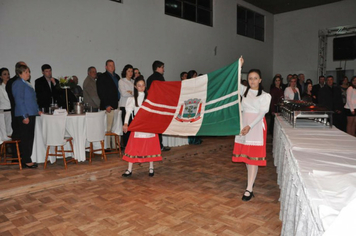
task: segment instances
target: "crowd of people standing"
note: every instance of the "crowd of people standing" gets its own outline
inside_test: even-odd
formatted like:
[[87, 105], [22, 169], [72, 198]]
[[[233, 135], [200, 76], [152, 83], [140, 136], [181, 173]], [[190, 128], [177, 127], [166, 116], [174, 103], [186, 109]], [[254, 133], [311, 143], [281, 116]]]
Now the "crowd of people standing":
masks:
[[[16, 75], [10, 79], [10, 71], [6, 68], [0, 68], [0, 111], [11, 111], [13, 133], [11, 138], [21, 140], [20, 145], [20, 150], [22, 161], [22, 166], [35, 169], [38, 165], [31, 160], [33, 140], [34, 138], [35, 116], [45, 113], [50, 112], [52, 107], [58, 107], [67, 108], [66, 105], [69, 104], [68, 110], [72, 110], [72, 104], [78, 101], [82, 95], [84, 103], [88, 103], [92, 111], [105, 110], [107, 115], [107, 130], [111, 130], [114, 116], [112, 110], [121, 108], [122, 112], [122, 120], [124, 121], [126, 117], [126, 105], [128, 98], [134, 97], [134, 80], [139, 77], [143, 79], [138, 69], [128, 65], [124, 67], [121, 74], [122, 79], [115, 72], [115, 61], [108, 59], [105, 64], [105, 72], [99, 74], [94, 66], [89, 67], [87, 71], [88, 75], [83, 84], [83, 90], [78, 84], [78, 77], [72, 76], [73, 83], [68, 90], [67, 99], [64, 91], [60, 86], [60, 81], [52, 76], [52, 67], [48, 64], [44, 64], [41, 68], [43, 76], [34, 81], [34, 86], [30, 83], [31, 75], [30, 69], [25, 62], [20, 61], [15, 66], [15, 71]], [[164, 63], [155, 60], [154, 65], [154, 73], [149, 77], [147, 81], [149, 85], [155, 80], [160, 80], [164, 81]], [[163, 146], [160, 134], [159, 150], [167, 151], [171, 148]], [[129, 134], [125, 134], [122, 145], [124, 149], [127, 145]], [[110, 137], [108, 137], [107, 144], [113, 147], [115, 141]], [[15, 146], [10, 148], [15, 151]], [[16, 151], [12, 154], [16, 157]]]
[[[281, 99], [292, 100], [301, 100], [307, 102], [311, 102], [324, 107], [333, 112], [333, 123], [337, 128], [350, 134], [351, 135], [355, 136], [356, 128], [356, 118], [355, 114], [356, 104], [356, 75], [349, 81], [345, 75], [338, 86], [336, 83], [333, 76], [319, 76], [318, 84], [313, 85], [312, 80], [308, 79], [305, 83], [305, 78], [304, 74], [295, 75], [288, 74], [286, 84], [283, 83], [283, 79], [280, 74], [276, 74], [273, 79], [272, 83], [270, 87], [270, 92], [272, 99], [270, 106], [270, 112], [273, 117], [278, 107], [277, 104], [283, 100]], [[273, 129], [273, 118], [270, 126], [270, 133]]]

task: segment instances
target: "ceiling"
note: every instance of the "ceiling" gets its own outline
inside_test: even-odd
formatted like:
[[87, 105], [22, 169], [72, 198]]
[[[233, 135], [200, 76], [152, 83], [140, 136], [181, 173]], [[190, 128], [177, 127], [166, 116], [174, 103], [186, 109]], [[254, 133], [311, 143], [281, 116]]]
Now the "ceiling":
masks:
[[273, 14], [276, 14], [288, 12], [302, 9], [307, 8], [323, 5], [336, 2], [343, 1], [341, 0], [243, 0], [257, 7], [267, 11]]

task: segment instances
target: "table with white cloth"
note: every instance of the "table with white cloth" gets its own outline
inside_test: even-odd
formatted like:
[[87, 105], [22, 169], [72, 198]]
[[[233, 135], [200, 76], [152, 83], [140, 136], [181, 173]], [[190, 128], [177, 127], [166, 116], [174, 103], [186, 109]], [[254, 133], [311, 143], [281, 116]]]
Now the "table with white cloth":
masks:
[[186, 145], [190, 144], [188, 142], [188, 137], [184, 136], [166, 135], [162, 135], [162, 140], [163, 146], [174, 147]]
[[11, 122], [12, 121], [11, 116], [11, 112], [9, 111], [1, 111], [0, 114], [0, 123], [1, 129], [3, 133], [3, 135], [7, 136], [11, 136], [12, 135], [12, 131]]
[[[79, 115], [69, 114], [66, 119], [66, 134], [73, 138], [73, 150], [74, 154], [73, 157], [80, 162], [86, 161], [86, 148], [88, 144], [86, 140], [86, 131], [85, 114]], [[31, 158], [33, 162], [44, 163], [46, 155], [46, 147], [45, 142], [43, 138], [42, 131], [42, 119], [39, 115], [36, 119], [35, 134], [33, 148], [33, 150]], [[121, 111], [117, 111], [117, 124], [114, 128], [113, 132], [119, 134], [117, 135], [122, 135], [122, 126]], [[94, 143], [94, 148], [99, 147], [101, 143], [97, 142], [99, 143]], [[50, 157], [51, 164], [55, 161], [55, 157]], [[66, 153], [66, 156], [71, 156], [71, 153]], [[68, 144], [64, 147], [67, 149], [69, 148]]]
[[273, 144], [273, 151], [274, 163], [277, 168], [278, 177], [277, 181], [281, 189], [280, 198], [280, 218], [282, 222], [282, 228], [281, 235], [356, 235], [356, 138], [341, 131], [334, 127], [330, 128], [313, 127], [312, 123], [306, 128], [293, 128], [283, 117], [276, 115], [275, 120]]

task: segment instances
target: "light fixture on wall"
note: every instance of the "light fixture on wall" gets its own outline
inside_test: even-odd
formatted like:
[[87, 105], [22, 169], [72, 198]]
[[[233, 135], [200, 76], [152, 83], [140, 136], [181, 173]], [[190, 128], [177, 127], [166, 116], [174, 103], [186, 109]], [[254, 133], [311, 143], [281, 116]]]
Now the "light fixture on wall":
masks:
[[112, 1], [120, 3], [122, 3], [123, 0], [110, 0]]

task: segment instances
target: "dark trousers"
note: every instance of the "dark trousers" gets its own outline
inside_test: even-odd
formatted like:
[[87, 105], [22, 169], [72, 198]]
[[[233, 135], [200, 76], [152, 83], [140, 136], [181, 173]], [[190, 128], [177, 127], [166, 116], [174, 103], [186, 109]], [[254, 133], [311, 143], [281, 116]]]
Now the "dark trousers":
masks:
[[164, 146], [163, 145], [162, 138], [162, 134], [158, 134], [160, 144], [161, 150]]
[[275, 115], [274, 116], [271, 112], [270, 114], [270, 115], [269, 119], [270, 117], [268, 128], [268, 134], [271, 134], [273, 136], [274, 127]]
[[[130, 131], [126, 132], [128, 133], [123, 133], [122, 143], [122, 147], [124, 147], [125, 148], [127, 144], [130, 134]], [[120, 109], [122, 112], [122, 122], [124, 126], [124, 122], [126, 114], [126, 109], [124, 107], [120, 107]], [[132, 117], [130, 117], [128, 125], [131, 123], [132, 119]]]
[[23, 119], [22, 117], [15, 117], [15, 121], [16, 121], [18, 127], [20, 143], [19, 143], [22, 162], [22, 164], [31, 163], [32, 161], [31, 157], [33, 148], [34, 136], [35, 128], [36, 116], [30, 116], [29, 119], [29, 123], [27, 124], [22, 123]]
[[[11, 137], [14, 140], [19, 140], [20, 138], [20, 131], [15, 118], [14, 113], [15, 112], [11, 111], [11, 126], [13, 131]], [[10, 144], [11, 149], [13, 158], [17, 158], [16, 144]]]
[[333, 113], [333, 124], [334, 126], [342, 131], [346, 132], [346, 127], [347, 119], [345, 115], [344, 111], [343, 109], [341, 113]]

